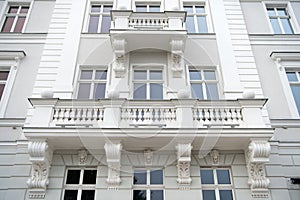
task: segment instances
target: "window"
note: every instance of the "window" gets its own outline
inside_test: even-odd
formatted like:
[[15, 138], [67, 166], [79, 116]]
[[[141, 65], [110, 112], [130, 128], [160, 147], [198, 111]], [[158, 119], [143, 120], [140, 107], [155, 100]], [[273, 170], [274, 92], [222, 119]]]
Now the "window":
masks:
[[133, 98], [136, 99], [144, 99], [159, 100], [163, 99], [163, 71], [159, 69], [138, 69], [140, 70], [135, 69], [133, 75]]
[[273, 30], [275, 34], [292, 34], [294, 33], [290, 22], [290, 16], [286, 7], [267, 7], [267, 11]]
[[202, 168], [200, 171], [201, 180], [202, 188], [202, 194], [203, 200], [233, 200], [233, 193], [232, 189], [233, 189], [231, 178], [230, 170], [225, 168]]
[[4, 22], [2, 27], [1, 32], [14, 32], [18, 33], [22, 32], [26, 19], [29, 10], [29, 6], [27, 5], [11, 5], [6, 12]]
[[2, 96], [4, 92], [5, 86], [6, 85], [9, 73], [9, 70], [0, 70], [0, 101], [2, 98]]
[[160, 4], [136, 4], [136, 12], [160, 12]]
[[105, 98], [106, 89], [107, 71], [106, 69], [81, 69], [78, 84], [77, 98], [80, 99], [96, 99]]
[[67, 170], [67, 171], [64, 188], [64, 200], [94, 200], [95, 198], [95, 189], [97, 173], [97, 170], [93, 168], [78, 169], [74, 168], [73, 170], [72, 168]]
[[207, 20], [207, 15], [205, 9], [205, 7], [201, 5], [186, 5], [185, 4], [184, 9], [187, 13], [186, 23], [186, 29], [188, 33], [208, 33]]
[[215, 100], [219, 99], [218, 88], [218, 83], [215, 70], [209, 69], [200, 69], [190, 68], [189, 70], [189, 74], [191, 90], [192, 98], [200, 99], [204, 99]]
[[292, 93], [298, 110], [299, 116], [300, 114], [300, 71], [286, 71], [287, 78], [289, 82]]
[[109, 33], [110, 28], [111, 24], [111, 19], [110, 12], [112, 8], [112, 5], [108, 4], [108, 5], [93, 4], [90, 8], [89, 18], [88, 31], [90, 33]]
[[159, 169], [155, 170], [137, 169], [139, 170], [134, 170], [133, 185], [133, 200], [162, 200], [164, 199], [163, 180], [163, 170]]

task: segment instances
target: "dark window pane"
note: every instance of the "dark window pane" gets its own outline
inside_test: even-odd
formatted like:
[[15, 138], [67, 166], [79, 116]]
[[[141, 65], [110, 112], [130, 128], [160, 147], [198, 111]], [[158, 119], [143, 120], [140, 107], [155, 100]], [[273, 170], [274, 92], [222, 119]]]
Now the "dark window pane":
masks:
[[81, 200], [94, 200], [95, 196], [95, 190], [84, 190], [82, 191]]
[[67, 179], [66, 184], [79, 184], [80, 176], [80, 170], [68, 170], [67, 175]]
[[277, 12], [279, 16], [287, 16], [286, 9], [284, 8], [277, 8]]
[[288, 77], [289, 82], [297, 82], [298, 80], [296, 74], [296, 72], [288, 72], [286, 73], [287, 75], [287, 79]]
[[9, 73], [9, 71], [0, 71], [0, 80], [3, 80], [1, 81], [6, 80], [7, 80]]
[[146, 200], [146, 190], [134, 190], [133, 193], [133, 200]]
[[99, 16], [90, 16], [89, 26], [88, 31], [90, 33], [97, 33], [98, 29], [99, 20]]
[[275, 16], [276, 15], [275, 12], [274, 8], [268, 8], [267, 11], [269, 16]]
[[206, 86], [207, 99], [214, 100], [218, 100], [219, 98], [218, 92], [218, 88], [216, 83], [207, 83]]
[[196, 6], [196, 13], [205, 13], [205, 11], [204, 6]]
[[160, 6], [151, 6], [150, 4], [149, 8], [149, 12], [160, 12]]
[[15, 17], [7, 17], [4, 23], [2, 30], [2, 32], [10, 32], [13, 24], [14, 20]]
[[94, 97], [92, 98], [96, 99], [105, 98], [106, 84], [104, 83], [95, 83], [94, 86]]
[[20, 13], [28, 13], [29, 7], [24, 7], [22, 6]]
[[134, 71], [134, 80], [146, 80], [147, 78], [147, 72], [145, 71]]
[[104, 5], [103, 10], [103, 12], [107, 12], [106, 13], [110, 12], [111, 9], [112, 11], [112, 6], [110, 5]]
[[96, 182], [97, 170], [84, 170], [83, 181], [82, 183], [85, 184], [96, 184]]
[[298, 109], [299, 114], [300, 116], [300, 85], [291, 85], [292, 92], [294, 97], [295, 102]]
[[0, 84], [0, 99], [1, 99], [4, 91], [5, 85], [6, 84]]
[[154, 100], [158, 100], [163, 99], [163, 89], [162, 84], [151, 83], [150, 86], [150, 99]]
[[22, 32], [23, 26], [25, 22], [25, 19], [27, 18], [23, 17], [19, 17], [16, 24], [14, 31], [15, 32]]
[[80, 75], [80, 79], [83, 80], [91, 80], [92, 78], [93, 71], [91, 70], [82, 70]]
[[207, 33], [208, 31], [207, 25], [206, 18], [205, 16], [198, 16], [197, 18], [198, 28], [198, 32], [201, 33]]
[[65, 200], [77, 200], [77, 196], [78, 192], [77, 190], [65, 190], [64, 199]]
[[19, 7], [17, 6], [11, 6], [9, 9], [8, 13], [17, 13]]
[[89, 99], [90, 97], [90, 92], [91, 84], [89, 83], [80, 83], [79, 86], [78, 93], [78, 97], [76, 98], [81, 99]]
[[184, 6], [184, 11], [186, 11], [188, 13], [193, 13], [193, 7], [191, 6]]
[[95, 80], [106, 80], [107, 78], [107, 70], [98, 70], [96, 71]]
[[194, 20], [194, 16], [187, 16], [186, 21], [186, 28], [187, 32], [191, 33], [195, 33], [195, 27]]
[[205, 80], [216, 80], [216, 76], [215, 71], [209, 70], [205, 70], [204, 73]]
[[109, 33], [110, 28], [111, 24], [111, 17], [109, 16], [102, 16], [102, 22], [101, 29], [101, 33]]
[[150, 80], [162, 80], [162, 71], [150, 71]]
[[101, 6], [99, 5], [95, 5], [91, 7], [91, 12], [95, 13], [95, 12], [99, 13], [101, 9]]
[[202, 84], [196, 84], [192, 83], [191, 86], [192, 99], [193, 98], [197, 99], [201, 99], [205, 98], [203, 96]]
[[214, 184], [213, 171], [214, 170], [200, 170], [201, 182], [203, 184]]
[[189, 72], [190, 80], [202, 80], [201, 73], [200, 71], [194, 70], [190, 70]]
[[293, 34], [293, 32], [289, 19], [281, 19], [281, 21], [285, 34]]
[[136, 8], [136, 12], [147, 12], [147, 6], [145, 5], [137, 5]]
[[213, 190], [203, 190], [202, 192], [203, 200], [216, 200], [215, 193], [215, 191]]
[[150, 184], [163, 184], [163, 171], [161, 170], [154, 170], [156, 171], [151, 171], [150, 174]]
[[136, 99], [146, 99], [146, 84], [140, 83], [135, 83], [134, 86], [134, 93], [133, 98]]
[[149, 199], [154, 200], [163, 200], [164, 199], [163, 190], [151, 190], [151, 198]]
[[277, 19], [270, 19], [273, 29], [274, 33], [277, 34], [281, 34], [282, 33]]
[[230, 190], [220, 190], [219, 192], [220, 196], [220, 200], [233, 200], [232, 191]]
[[136, 170], [135, 172], [134, 170], [134, 175], [133, 179], [134, 177], [133, 183], [137, 185], [140, 184], [145, 184], [147, 183], [146, 178], [147, 180], [147, 174], [145, 170]]
[[229, 170], [217, 170], [217, 176], [218, 184], [231, 184], [230, 177], [230, 175]]

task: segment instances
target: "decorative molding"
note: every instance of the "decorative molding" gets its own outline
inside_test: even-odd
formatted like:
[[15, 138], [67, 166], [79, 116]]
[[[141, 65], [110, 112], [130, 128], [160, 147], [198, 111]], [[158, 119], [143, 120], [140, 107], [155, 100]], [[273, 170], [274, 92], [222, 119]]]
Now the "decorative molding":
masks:
[[219, 165], [219, 152], [217, 150], [213, 150], [210, 152], [211, 162], [212, 160], [212, 165]]
[[153, 152], [150, 150], [145, 150], [144, 153], [145, 165], [147, 166], [151, 166], [153, 161]]
[[246, 157], [247, 167], [249, 179], [248, 178], [248, 183], [251, 187], [251, 191], [253, 199], [254, 198], [268, 198], [269, 194], [268, 188], [270, 183], [269, 179], [266, 177], [265, 168], [265, 163], [269, 162], [269, 157], [271, 149], [270, 144], [266, 141], [252, 141], [249, 145], [248, 150], [249, 151], [245, 153]]
[[182, 57], [184, 49], [184, 41], [182, 40], [173, 40], [170, 42], [171, 48], [171, 62], [172, 68], [171, 68], [173, 73], [173, 77], [182, 77], [183, 71], [183, 59]]
[[29, 141], [28, 148], [28, 152], [30, 156], [30, 160], [32, 163], [32, 174], [31, 178], [28, 179], [27, 183], [29, 190], [29, 198], [35, 199], [39, 198], [44, 198], [46, 192], [47, 186], [49, 183], [49, 178], [48, 180], [50, 166], [51, 164], [53, 152], [46, 142], [44, 141]]
[[86, 165], [88, 153], [88, 151], [84, 149], [78, 151], [79, 165]]
[[192, 147], [190, 143], [188, 144], [179, 144], [176, 146], [177, 152], [177, 162], [178, 174], [177, 183], [184, 189], [188, 189], [192, 181], [191, 177], [190, 176], [190, 169], [191, 157], [191, 153]]
[[118, 57], [116, 57], [112, 65], [113, 65], [113, 69], [115, 73], [115, 77], [119, 78], [124, 77], [125, 71], [126, 73], [126, 69], [125, 65], [126, 61], [125, 54], [124, 56]]
[[120, 170], [121, 154], [122, 146], [120, 142], [113, 143], [110, 141], [111, 142], [107, 142], [104, 147], [105, 149], [108, 167], [108, 176], [107, 181], [106, 181], [108, 185], [108, 189], [117, 189], [121, 182], [120, 174]]
[[112, 46], [114, 50], [114, 53], [116, 57], [117, 58], [121, 57], [125, 55], [125, 47], [127, 43], [125, 39], [113, 39], [112, 42]]

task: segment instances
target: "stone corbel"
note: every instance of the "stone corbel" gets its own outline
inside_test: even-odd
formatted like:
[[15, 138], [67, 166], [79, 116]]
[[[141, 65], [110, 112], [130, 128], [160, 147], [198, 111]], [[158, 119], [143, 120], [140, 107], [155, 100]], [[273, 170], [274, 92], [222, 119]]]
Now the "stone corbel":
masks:
[[107, 181], [106, 181], [108, 185], [108, 189], [117, 189], [121, 182], [120, 173], [120, 169], [121, 163], [120, 165], [121, 159], [121, 154], [122, 146], [120, 142], [113, 143], [111, 142], [107, 142], [104, 147], [105, 149], [108, 167], [108, 176]]
[[112, 41], [112, 45], [114, 52], [114, 57], [113, 68], [116, 77], [123, 77], [126, 71], [125, 65], [126, 61], [125, 50], [126, 44], [127, 44], [125, 39], [113, 39]]
[[53, 152], [46, 142], [44, 141], [30, 141], [28, 145], [28, 150], [30, 158], [30, 160], [32, 163], [32, 174], [31, 178], [28, 179], [27, 183], [29, 190], [29, 198], [34, 199], [40, 199], [45, 197], [46, 190], [49, 183], [49, 178], [48, 180], [49, 172], [49, 171], [51, 164]]
[[147, 166], [151, 166], [152, 165], [153, 157], [153, 152], [150, 150], [145, 150], [144, 153], [145, 165]]
[[124, 76], [124, 75], [126, 71], [125, 63], [126, 65], [126, 58], [124, 54], [124, 56], [118, 57], [116, 57], [112, 65], [113, 65], [113, 69], [115, 73], [115, 77], [119, 78]]
[[210, 152], [211, 162], [212, 160], [212, 165], [219, 165], [219, 152], [217, 150], [213, 150]]
[[177, 183], [183, 188], [188, 188], [192, 181], [191, 177], [190, 176], [190, 170], [191, 156], [191, 152], [192, 148], [191, 144], [178, 144], [176, 148], [177, 150], [177, 164], [178, 174]]
[[183, 72], [183, 66], [184, 64], [182, 56], [183, 56], [184, 43], [183, 40], [172, 40], [170, 44], [171, 44], [171, 62], [172, 68], [171, 68], [173, 73], [173, 77], [181, 77]]
[[88, 153], [88, 151], [84, 149], [82, 149], [78, 151], [79, 165], [86, 165]]
[[270, 144], [266, 141], [252, 141], [249, 145], [247, 152], [245, 153], [246, 157], [247, 167], [249, 179], [248, 180], [248, 184], [250, 185], [251, 189], [251, 193], [253, 198], [268, 198], [269, 194], [268, 188], [270, 183], [269, 179], [267, 177], [266, 179], [265, 167], [265, 163], [269, 162], [269, 157], [271, 149]]

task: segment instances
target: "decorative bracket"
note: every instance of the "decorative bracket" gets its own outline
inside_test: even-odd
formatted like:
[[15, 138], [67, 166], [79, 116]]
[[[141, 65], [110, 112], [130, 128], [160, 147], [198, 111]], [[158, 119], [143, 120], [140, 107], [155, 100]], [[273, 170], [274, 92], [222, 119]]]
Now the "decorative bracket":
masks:
[[217, 150], [213, 150], [210, 152], [211, 162], [212, 160], [212, 165], [219, 165], [219, 152]]
[[38, 199], [45, 198], [46, 189], [49, 182], [48, 175], [49, 177], [49, 171], [51, 164], [53, 152], [45, 141], [29, 141], [28, 147], [28, 151], [30, 156], [30, 160], [32, 163], [32, 177], [28, 179], [27, 183], [29, 190], [29, 198], [34, 199]]
[[124, 56], [118, 57], [116, 57], [113, 63], [113, 69], [115, 73], [115, 77], [119, 78], [124, 76], [124, 75], [126, 71], [125, 65], [126, 61], [125, 54]]
[[145, 150], [144, 153], [145, 165], [147, 166], [151, 166], [152, 165], [153, 157], [153, 152], [150, 150]]
[[184, 45], [184, 41], [182, 40], [172, 40], [170, 44], [171, 44], [171, 62], [172, 68], [171, 68], [173, 72], [173, 77], [181, 77], [183, 72], [183, 64], [184, 64], [182, 56], [183, 55]]
[[125, 48], [127, 43], [126, 43], [125, 39], [113, 39], [112, 42], [112, 46], [114, 50], [114, 56], [113, 69], [115, 72], [115, 76], [118, 77], [123, 77], [126, 71], [125, 64], [126, 59], [125, 54]]
[[188, 188], [192, 181], [192, 180], [190, 177], [190, 169], [191, 157], [191, 153], [192, 147], [190, 143], [188, 144], [179, 144], [176, 146], [177, 152], [177, 160], [178, 176], [177, 181], [180, 186], [184, 188]]
[[271, 149], [270, 144], [266, 141], [252, 141], [249, 145], [247, 154], [245, 152], [246, 157], [247, 167], [249, 179], [248, 178], [248, 183], [251, 187], [251, 191], [253, 199], [254, 198], [268, 198], [269, 193], [268, 189], [270, 182], [268, 178], [266, 178], [265, 167], [265, 163], [269, 162], [269, 157]]
[[108, 189], [117, 189], [120, 183], [121, 183], [120, 173], [120, 169], [121, 163], [120, 165], [121, 158], [121, 154], [122, 146], [120, 142], [113, 143], [110, 141], [111, 142], [107, 142], [104, 147], [105, 149], [108, 167], [108, 177], [107, 179]]
[[88, 153], [88, 151], [84, 149], [82, 149], [78, 151], [79, 165], [86, 165]]

